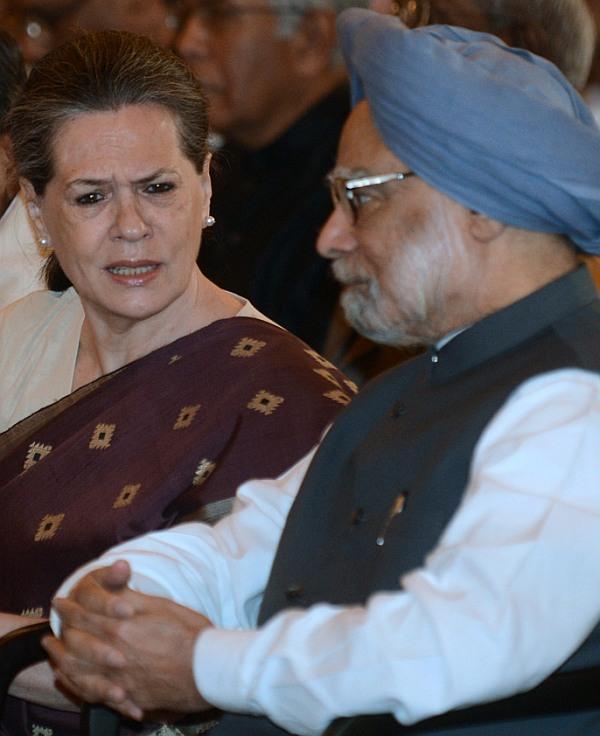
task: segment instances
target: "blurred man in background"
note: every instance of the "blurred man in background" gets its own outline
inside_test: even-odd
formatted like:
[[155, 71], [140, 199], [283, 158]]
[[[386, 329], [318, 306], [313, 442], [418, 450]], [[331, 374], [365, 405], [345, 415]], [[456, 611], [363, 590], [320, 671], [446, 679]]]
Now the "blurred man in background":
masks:
[[205, 85], [211, 106], [211, 126], [226, 142], [214, 161], [212, 210], [217, 221], [211, 236], [204, 239], [199, 262], [206, 275], [224, 287], [250, 298], [258, 308], [320, 350], [339, 293], [325, 263], [313, 250], [316, 237], [332, 208], [323, 179], [334, 161], [340, 129], [349, 109], [345, 72], [336, 49], [335, 18], [344, 1], [322, 0], [198, 0], [177, 41], [177, 49]]

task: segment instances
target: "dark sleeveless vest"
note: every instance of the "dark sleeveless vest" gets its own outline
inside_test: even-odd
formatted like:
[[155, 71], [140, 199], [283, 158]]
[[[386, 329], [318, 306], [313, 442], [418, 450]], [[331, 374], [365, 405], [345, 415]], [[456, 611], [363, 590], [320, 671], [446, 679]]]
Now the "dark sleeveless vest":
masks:
[[[364, 389], [333, 425], [313, 461], [288, 518], [264, 596], [258, 623], [263, 623], [286, 606], [307, 607], [315, 603], [363, 604], [374, 591], [398, 591], [402, 574], [422, 565], [427, 554], [433, 549], [457, 507], [467, 484], [474, 447], [487, 424], [519, 385], [531, 377], [552, 370], [577, 367], [600, 373], [600, 301], [586, 270], [581, 268], [472, 326], [441, 348], [387, 373]], [[600, 714], [588, 713], [557, 717], [448, 730], [444, 734], [482, 736], [600, 733]], [[227, 715], [214, 732], [215, 736], [284, 734], [266, 719]], [[582, 647], [565, 665], [568, 669], [600, 664], [600, 629], [594, 632]]]

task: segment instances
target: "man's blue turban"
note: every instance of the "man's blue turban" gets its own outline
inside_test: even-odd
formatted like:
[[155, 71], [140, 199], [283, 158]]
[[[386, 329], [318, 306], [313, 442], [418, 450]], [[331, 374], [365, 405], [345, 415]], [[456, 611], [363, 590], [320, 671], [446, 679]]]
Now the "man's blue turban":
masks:
[[524, 50], [510, 48], [492, 35], [441, 25], [409, 30], [395, 17], [361, 9], [344, 10], [337, 21], [342, 50], [351, 75], [354, 102], [366, 97], [377, 127], [387, 147], [426, 182], [457, 201], [506, 224], [535, 231], [564, 234], [586, 252], [600, 254], [600, 134], [591, 113], [576, 91], [552, 63]]

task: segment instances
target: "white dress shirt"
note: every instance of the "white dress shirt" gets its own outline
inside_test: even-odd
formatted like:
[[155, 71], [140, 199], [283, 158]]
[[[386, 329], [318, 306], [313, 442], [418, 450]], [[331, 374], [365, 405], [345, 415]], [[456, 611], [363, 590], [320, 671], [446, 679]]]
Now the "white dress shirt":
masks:
[[502, 697], [537, 684], [563, 662], [585, 638], [600, 618], [600, 375], [570, 368], [538, 376], [520, 385], [488, 425], [475, 447], [469, 481], [461, 504], [423, 566], [402, 577], [402, 590], [372, 595], [365, 606], [316, 605], [306, 610], [292, 609], [280, 613], [258, 630], [254, 629], [261, 600], [284, 521], [312, 457], [306, 457], [276, 480], [247, 482], [240, 487], [234, 513], [213, 528], [191, 523], [131, 540], [74, 574], [58, 591], [63, 596], [87, 570], [126, 558], [134, 569], [133, 588], [167, 597], [206, 614], [217, 627], [200, 634], [194, 650], [194, 675], [198, 689], [208, 701], [225, 710], [263, 713], [287, 730], [299, 734], [319, 734], [335, 716], [390, 711], [406, 724], [459, 706]]

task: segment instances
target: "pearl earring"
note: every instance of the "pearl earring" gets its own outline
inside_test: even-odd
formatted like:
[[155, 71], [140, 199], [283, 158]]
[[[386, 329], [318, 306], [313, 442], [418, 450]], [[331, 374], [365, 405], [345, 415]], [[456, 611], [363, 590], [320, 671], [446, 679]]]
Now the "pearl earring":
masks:
[[205, 217], [204, 224], [205, 227], [211, 227], [215, 224], [216, 220], [215, 219], [212, 215], [209, 215]]
[[38, 245], [41, 257], [47, 257], [53, 253], [53, 249], [51, 245], [48, 237], [40, 236], [37, 240]]

